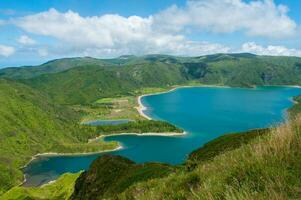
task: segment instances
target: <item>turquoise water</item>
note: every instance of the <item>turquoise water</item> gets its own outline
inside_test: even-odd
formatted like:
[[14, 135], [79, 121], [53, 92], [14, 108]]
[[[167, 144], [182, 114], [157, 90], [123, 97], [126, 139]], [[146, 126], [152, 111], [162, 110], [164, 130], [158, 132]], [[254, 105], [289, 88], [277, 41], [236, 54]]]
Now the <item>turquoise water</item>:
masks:
[[121, 119], [123, 120], [94, 120], [86, 122], [83, 124], [88, 125], [94, 126], [101, 125], [115, 125], [124, 124], [129, 122], [133, 120]]
[[[142, 99], [142, 103], [149, 109], [144, 112], [154, 119], [165, 120], [184, 129], [188, 134], [184, 136], [169, 137], [151, 136], [136, 136], [132, 135], [114, 136], [106, 137], [105, 141], [119, 141], [124, 147], [124, 149], [109, 153], [127, 157], [139, 163], [153, 161], [164, 162], [172, 164], [177, 164], [183, 162], [188, 154], [201, 146], [205, 143], [217, 137], [226, 133], [244, 131], [249, 129], [260, 128], [275, 125], [286, 119], [286, 109], [292, 105], [291, 97], [301, 94], [301, 88], [285, 87], [261, 87], [253, 89], [237, 88], [207, 88], [181, 88], [171, 92], [157, 95], [147, 96]], [[26, 176], [27, 180], [25, 186], [36, 186], [55, 179], [60, 175], [67, 172], [76, 172], [88, 168], [92, 161], [102, 154], [93, 154], [95, 155], [73, 156], [64, 156], [42, 157], [31, 162], [25, 169]]]

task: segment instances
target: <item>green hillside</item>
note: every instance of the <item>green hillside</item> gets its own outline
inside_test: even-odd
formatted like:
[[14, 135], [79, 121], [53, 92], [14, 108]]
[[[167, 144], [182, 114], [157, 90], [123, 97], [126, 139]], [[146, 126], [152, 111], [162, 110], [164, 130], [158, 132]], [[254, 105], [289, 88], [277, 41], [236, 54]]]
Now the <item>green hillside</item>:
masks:
[[[208, 143], [190, 154], [185, 164], [177, 166], [173, 166], [157, 163], [137, 164], [125, 158], [118, 156], [103, 156], [94, 161], [89, 170], [81, 174], [74, 185], [75, 179], [71, 178], [79, 175], [64, 175], [56, 182], [46, 186], [37, 188], [29, 188], [15, 187], [4, 195], [1, 199], [17, 199], [14, 197], [21, 197], [18, 199], [57, 199], [57, 195], [64, 199], [69, 199], [72, 192], [71, 199], [178, 199], [240, 199], [301, 199], [301, 194], [299, 190], [301, 186], [300, 159], [300, 118], [296, 119], [277, 128], [254, 130], [242, 133], [224, 135]], [[70, 186], [75, 186], [73, 190]]]
[[0, 77], [6, 78], [21, 79], [26, 79], [35, 77], [44, 74], [48, 74], [55, 73], [63, 71], [80, 66], [89, 65], [94, 65], [101, 66], [112, 65], [112, 63], [104, 61], [103, 60], [89, 57], [85, 57], [81, 58], [77, 57], [79, 58], [65, 58], [53, 60], [37, 66], [12, 67], [3, 69], [0, 70]]
[[2, 200], [38, 200], [36, 199], [43, 200], [41, 199], [47, 200], [51, 199], [52, 200], [60, 200], [69, 199], [73, 192], [76, 179], [79, 177], [80, 173], [74, 174], [66, 173], [58, 178], [55, 182], [51, 184], [45, 185], [42, 187], [15, 187], [10, 190], [2, 196], [0, 198]]
[[101, 67], [93, 65], [74, 68], [60, 73], [42, 75], [32, 79], [22, 80], [22, 82], [48, 94], [57, 102], [63, 104], [84, 104], [93, 102], [104, 97], [110, 97], [118, 95], [128, 95], [138, 89], [145, 87], [166, 87], [172, 85], [185, 83], [186, 79], [182, 77], [180, 67], [163, 63], [158, 63], [154, 65], [150, 63], [146, 64], [130, 65], [122, 67]]
[[300, 161], [301, 157], [300, 150], [300, 121], [299, 117], [296, 121], [286, 124], [274, 129], [268, 134], [257, 139], [247, 145], [243, 145], [239, 148], [222, 154], [209, 161], [199, 163], [193, 170], [184, 172], [173, 173], [164, 178], [150, 180], [133, 185], [115, 199], [137, 199], [141, 200], [148, 199], [227, 199], [231, 200], [235, 199], [239, 200], [262, 199], [300, 199], [301, 195], [300, 191], [301, 183]]
[[126, 158], [120, 156], [116, 156], [104, 155], [98, 159], [93, 162], [89, 171], [87, 172], [83, 172], [77, 180], [75, 186], [73, 195], [71, 199], [102, 199], [114, 196], [119, 193], [123, 192], [125, 190], [134, 183], [144, 181], [151, 179], [165, 176], [173, 171], [173, 167], [163, 164], [156, 163], [136, 164], [130, 160]]
[[[223, 136], [205, 145], [191, 154], [185, 165], [176, 167], [163, 176], [141, 179], [147, 177], [142, 173], [137, 176], [128, 171], [132, 167], [126, 167], [128, 161], [124, 161], [124, 158], [108, 156], [109, 158], [102, 157], [95, 161], [91, 168], [77, 179], [75, 189], [71, 199], [115, 199], [137, 199], [141, 200], [156, 199], [227, 199], [231, 200], [235, 199], [239, 200], [262, 199], [300, 199], [301, 195], [300, 191], [301, 183], [300, 161], [301, 157], [300, 150], [301, 133], [300, 124], [300, 118], [297, 119], [273, 129], [254, 130], [243, 134], [232, 134]], [[109, 159], [113, 160], [111, 167], [95, 164]], [[123, 184], [115, 184], [115, 180], [120, 180], [127, 183], [127, 187], [124, 190]], [[113, 166], [117, 168], [116, 170], [107, 170]], [[163, 171], [159, 169], [151, 174]], [[110, 171], [108, 180], [105, 178]], [[106, 162], [109, 166], [112, 162]]]
[[23, 179], [23, 175], [20, 167], [26, 164], [32, 156], [38, 153], [49, 152], [88, 152], [116, 148], [116, 143], [86, 143], [89, 138], [97, 137], [97, 131], [93, 128], [77, 125], [80, 115], [72, 110], [52, 103], [52, 101], [44, 95], [26, 86], [12, 81], [0, 79], [0, 147], [0, 194], [11, 187], [21, 183]]
[[301, 58], [293, 57], [284, 57], [258, 56], [251, 54], [217, 54], [208, 56], [192, 57], [177, 57], [165, 55], [151, 55], [139, 57], [131, 56], [125, 56], [113, 59], [73, 58], [56, 60], [36, 67], [11, 68], [0, 70], [0, 76], [15, 79], [19, 79], [24, 83], [48, 94], [57, 102], [61, 104], [85, 104], [93, 102], [100, 98], [107, 97], [113, 97], [117, 95], [131, 95], [135, 90], [147, 87], [169, 87], [173, 85], [186, 84], [192, 81], [204, 84], [211, 84], [235, 86], [251, 87], [255, 85], [290, 85], [301, 84]]

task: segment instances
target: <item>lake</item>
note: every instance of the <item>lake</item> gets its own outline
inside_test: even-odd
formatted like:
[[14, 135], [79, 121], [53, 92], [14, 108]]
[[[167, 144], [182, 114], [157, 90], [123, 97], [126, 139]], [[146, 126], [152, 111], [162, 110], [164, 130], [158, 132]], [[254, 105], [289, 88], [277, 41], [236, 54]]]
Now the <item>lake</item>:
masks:
[[82, 123], [85, 125], [97, 126], [100, 125], [115, 125], [124, 124], [132, 121], [134, 120], [123, 119], [119, 120], [94, 120]]
[[[225, 133], [245, 131], [250, 129], [267, 127], [272, 126], [284, 121], [287, 115], [286, 111], [293, 103], [291, 97], [301, 94], [301, 89], [293, 87], [274, 87], [240, 88], [195, 87], [191, 88], [180, 88], [171, 92], [142, 97], [141, 102], [148, 108], [144, 113], [154, 119], [167, 121], [183, 129], [188, 133], [184, 136], [175, 136], [171, 137], [157, 136], [136, 136], [132, 135], [114, 136], [109, 136], [104, 139], [107, 141], [117, 141], [121, 143], [124, 148], [118, 151], [110, 152], [110, 154], [125, 156], [139, 163], [146, 162], [163, 162], [173, 164], [177, 164], [182, 163], [190, 152], [200, 147], [205, 143]], [[31, 162], [24, 170], [27, 180], [24, 185], [27, 186], [37, 186], [55, 179], [62, 174], [68, 172], [76, 172], [87, 169], [93, 160], [103, 154], [95, 154], [91, 155], [71, 156], [44, 156]]]

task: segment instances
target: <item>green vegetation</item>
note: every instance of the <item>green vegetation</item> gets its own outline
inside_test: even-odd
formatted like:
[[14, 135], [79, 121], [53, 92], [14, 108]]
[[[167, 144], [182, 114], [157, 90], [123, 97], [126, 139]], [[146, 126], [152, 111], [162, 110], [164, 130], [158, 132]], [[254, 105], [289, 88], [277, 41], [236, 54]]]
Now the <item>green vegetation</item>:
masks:
[[243, 200], [256, 199], [300, 199], [301, 195], [300, 191], [301, 183], [300, 158], [301, 160], [300, 147], [301, 143], [300, 118], [276, 128], [272, 129], [266, 134], [234, 150], [228, 151], [204, 162], [200, 162], [193, 170], [185, 171], [178, 171], [162, 178], [154, 179], [132, 185], [115, 199], [137, 199], [141, 200], [148, 199], [235, 199]]
[[110, 134], [127, 133], [182, 133], [183, 131], [182, 129], [178, 128], [177, 127], [166, 122], [161, 121], [147, 120], [141, 120], [139, 121], [135, 121], [123, 124], [115, 125], [105, 125], [97, 126], [97, 132], [101, 134], [102, 135]]
[[82, 123], [83, 122], [85, 122], [98, 119], [105, 120], [125, 119], [138, 120], [143, 120], [144, 118], [138, 113], [136, 108], [137, 106], [137, 101], [136, 97], [132, 96], [126, 96], [126, 97], [104, 98], [100, 99], [93, 103], [88, 105], [80, 105], [72, 106], [73, 109], [79, 112], [83, 113]]
[[132, 184], [150, 179], [159, 177], [163, 177], [173, 171], [173, 168], [167, 165], [157, 163], [137, 164], [123, 157], [117, 156], [104, 155], [98, 159], [93, 162], [90, 168], [87, 172], [82, 173], [78, 179], [77, 179], [73, 195], [72, 195], [71, 199], [102, 199], [115, 196], [120, 193], [127, 189]]
[[0, 194], [23, 181], [23, 175], [20, 168], [28, 162], [32, 156], [38, 153], [51, 152], [66, 153], [98, 151], [112, 149], [117, 147], [117, 143], [113, 142], [108, 143], [101, 141], [94, 143], [87, 143], [88, 139], [96, 137], [98, 134], [95, 128], [87, 126], [80, 126], [78, 122], [81, 116], [76, 112], [65, 107], [54, 104], [48, 97], [39, 92], [19, 83], [7, 80], [0, 80], [0, 147]]
[[[128, 56], [113, 59], [73, 58], [54, 60], [39, 66], [1, 69], [0, 77], [15, 79], [18, 83], [12, 80], [0, 79], [0, 195], [23, 181], [23, 175], [20, 169], [34, 154], [46, 152], [70, 153], [77, 152], [91, 152], [114, 148], [118, 145], [114, 142], [108, 143], [101, 141], [87, 143], [88, 139], [96, 137], [99, 133], [104, 134], [131, 132], [139, 133], [148, 132], [181, 132], [183, 131], [164, 122], [142, 120], [135, 109], [137, 95], [164, 91], [177, 85], [190, 85], [208, 84], [250, 87], [257, 85], [301, 85], [301, 58], [287, 57], [258, 56], [250, 54], [216, 54], [214, 55], [186, 58], [163, 55], [152, 55], [140, 57]], [[94, 162], [90, 170], [82, 174], [78, 180], [72, 198], [87, 198], [94, 194], [109, 199], [269, 199], [301, 199], [300, 146], [300, 116], [296, 119], [275, 129], [254, 130], [245, 134], [229, 134], [210, 142], [190, 155], [186, 163], [181, 166], [171, 166], [155, 163], [139, 165], [120, 157], [104, 156]], [[56, 183], [37, 188], [29, 188], [15, 187], [3, 196], [7, 199], [14, 197], [21, 199], [69, 199], [77, 175], [63, 175]], [[134, 119], [138, 121], [123, 125], [93, 127], [78, 125], [80, 120], [86, 121], [92, 119]], [[301, 97], [295, 97], [296, 104], [290, 109], [292, 120], [301, 110]]]
[[[162, 167], [166, 168], [168, 165], [149, 163], [142, 165], [136, 165], [131, 161], [125, 158], [118, 156], [107, 156], [101, 157], [94, 162], [89, 170], [81, 175], [76, 184], [75, 191], [71, 199], [89, 199], [97, 196], [99, 200], [104, 198], [109, 199], [140, 199], [139, 195], [143, 194], [143, 192], [149, 192], [149, 196], [145, 196], [145, 199], [151, 199], [158, 192], [166, 193], [163, 191], [153, 191], [151, 187], [140, 188], [141, 185], [146, 185], [150, 182], [156, 182], [162, 187], [167, 187], [176, 185], [179, 181], [180, 185], [183, 181], [187, 181], [181, 187], [169, 188], [166, 192], [174, 193], [190, 186], [190, 184], [197, 184], [193, 181], [199, 181], [199, 177], [196, 177], [189, 175], [195, 170], [202, 165], [206, 165], [217, 157], [241, 147], [246, 144], [250, 144], [260, 136], [266, 136], [270, 130], [266, 129], [259, 129], [243, 133], [229, 134], [220, 137], [198, 149], [189, 155], [187, 162], [182, 166], [169, 166], [167, 170], [162, 170]], [[188, 176], [183, 179], [172, 179], [171, 182], [165, 183], [164, 181], [170, 177], [179, 175]], [[187, 199], [184, 196], [178, 198], [174, 195], [173, 197], [168, 195], [153, 199]], [[132, 171], [132, 166], [140, 166], [140, 168]], [[137, 190], [132, 191], [132, 187], [139, 187]], [[190, 192], [188, 188], [188, 193]]]
[[172, 65], [164, 63], [159, 63], [155, 65], [151, 63], [131, 65], [120, 67], [103, 67], [95, 65], [85, 66], [73, 68], [66, 71], [53, 74], [46, 74], [30, 79], [22, 80], [22, 82], [32, 87], [48, 94], [56, 102], [63, 104], [78, 104], [83, 105], [95, 102], [99, 99], [109, 97], [134, 95], [133, 92], [146, 87], [167, 87], [172, 85], [185, 83], [186, 79], [181, 76], [181, 69], [175, 65]]
[[196, 167], [199, 163], [208, 161], [212, 160], [217, 156], [229, 151], [236, 149], [242, 146], [243, 145], [247, 144], [256, 138], [263, 135], [268, 133], [271, 130], [267, 129], [255, 129], [253, 130], [247, 131], [242, 133], [238, 133], [226, 134], [215, 139], [207, 143], [202, 147], [196, 150], [191, 153], [190, 154], [185, 164], [186, 167], [190, 170]]
[[0, 70], [0, 76], [9, 78], [18, 79], [26, 84], [50, 95], [52, 99], [61, 104], [90, 104], [102, 98], [114, 97], [122, 95], [127, 96], [137, 95], [137, 91], [143, 91], [143, 88], [169, 88], [175, 85], [184, 85], [188, 84], [192, 81], [196, 83], [222, 85], [250, 87], [257, 85], [290, 85], [301, 84], [301, 58], [293, 57], [284, 57], [258, 56], [250, 54], [216, 54], [207, 56], [193, 57], [178, 57], [163, 55], [151, 55], [139, 57], [132, 56], [113, 59], [74, 58], [57, 60], [35, 67], [11, 68]]
[[96, 65], [100, 66], [113, 65], [110, 63], [108, 63], [103, 60], [98, 59], [94, 58], [86, 57], [78, 58], [80, 57], [76, 58], [66, 58], [58, 59], [50, 61], [38, 66], [13, 67], [9, 68], [2, 69], [0, 72], [0, 76], [4, 78], [23, 79], [27, 79], [39, 76], [39, 75], [55, 73], [63, 71], [77, 67], [87, 65]]
[[297, 116], [300, 112], [301, 114], [301, 96], [295, 96], [297, 97], [293, 97], [294, 105], [290, 108], [288, 110], [289, 115], [293, 118]]
[[[189, 158], [183, 166], [170, 166], [165, 164], [155, 163], [149, 163], [141, 165], [138, 165], [128, 159], [118, 156], [113, 157], [108, 155], [95, 160], [90, 169], [82, 175], [77, 184], [75, 193], [73, 196], [74, 199], [87, 197], [94, 195], [93, 191], [97, 192], [99, 197], [115, 197], [135, 184], [139, 182], [144, 182], [152, 179], [170, 175], [172, 173], [187, 173], [187, 174], [198, 166], [203, 162], [204, 164], [210, 160], [212, 160], [217, 156], [221, 155], [226, 152], [233, 150], [253, 141], [257, 137], [264, 134], [268, 134], [268, 129], [259, 129], [243, 133], [229, 134], [222, 136], [207, 144], [190, 154]], [[22, 187], [15, 187], [6, 194], [5, 197], [9, 195], [13, 196], [14, 191], [19, 191], [19, 196], [26, 196], [27, 194], [26, 190]], [[62, 183], [61, 187], [64, 188], [68, 186]], [[40, 188], [36, 188], [36, 192], [40, 191]], [[65, 193], [66, 197], [71, 194], [69, 193]]]
[[41, 187], [15, 187], [10, 190], [1, 197], [0, 198], [2, 200], [37, 200], [35, 199], [44, 200], [50, 200], [48, 199], [57, 200], [68, 200], [69, 198], [72, 194], [74, 190], [75, 180], [79, 177], [80, 173], [74, 174], [66, 173], [53, 183], [48, 184]]

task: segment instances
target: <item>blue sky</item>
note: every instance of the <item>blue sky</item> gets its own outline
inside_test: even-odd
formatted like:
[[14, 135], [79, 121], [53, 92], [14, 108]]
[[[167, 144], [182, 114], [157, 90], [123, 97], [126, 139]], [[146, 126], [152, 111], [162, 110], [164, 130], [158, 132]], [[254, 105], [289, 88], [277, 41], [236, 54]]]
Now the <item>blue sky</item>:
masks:
[[217, 53], [248, 52], [265, 55], [276, 55], [301, 56], [301, 33], [300, 29], [301, 19], [301, 1], [297, 0], [193, 0], [155, 0], [151, 1], [143, 0], [53, 0], [49, 1], [41, 0], [0, 0], [0, 67], [39, 64], [48, 60], [56, 58], [78, 56], [89, 56], [101, 58], [115, 57], [125, 54], [132, 54], [139, 55], [157, 53], [185, 56], [193, 56]]

